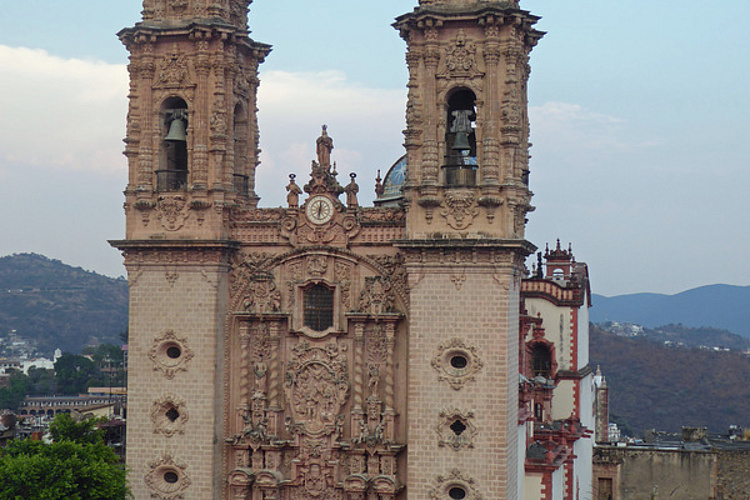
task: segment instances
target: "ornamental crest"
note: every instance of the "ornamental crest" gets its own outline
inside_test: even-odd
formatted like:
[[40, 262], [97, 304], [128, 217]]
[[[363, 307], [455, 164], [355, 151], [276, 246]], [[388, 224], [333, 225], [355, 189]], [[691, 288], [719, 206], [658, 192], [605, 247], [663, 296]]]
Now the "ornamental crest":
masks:
[[445, 218], [449, 226], [454, 229], [459, 230], [465, 229], [471, 225], [474, 218], [478, 215], [479, 210], [476, 204], [476, 196], [473, 192], [464, 190], [451, 190], [446, 193], [444, 205], [440, 212], [441, 216]]
[[184, 56], [180, 53], [176, 43], [171, 52], [165, 55], [160, 65], [154, 86], [157, 89], [175, 89], [195, 86], [190, 77], [188, 70], [188, 63]]
[[337, 430], [340, 411], [348, 397], [349, 387], [347, 361], [344, 350], [334, 343], [318, 346], [314, 346], [304, 339], [294, 347], [292, 357], [287, 367], [285, 390], [294, 425], [303, 433], [309, 435], [328, 435]]
[[446, 49], [446, 60], [445, 58], [446, 71], [452, 76], [472, 76], [480, 73], [476, 67], [476, 48], [475, 44], [467, 40], [463, 30], [459, 30], [458, 35]]
[[158, 219], [165, 230], [170, 231], [177, 231], [183, 227], [187, 218], [187, 204], [184, 196], [178, 195], [176, 196], [159, 196], [157, 204]]

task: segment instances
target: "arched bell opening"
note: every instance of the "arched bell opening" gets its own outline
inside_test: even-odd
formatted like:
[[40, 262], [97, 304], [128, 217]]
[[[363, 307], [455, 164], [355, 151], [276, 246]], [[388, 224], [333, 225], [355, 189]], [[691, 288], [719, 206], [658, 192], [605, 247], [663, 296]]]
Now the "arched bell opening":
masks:
[[234, 160], [233, 181], [233, 186], [237, 194], [247, 197], [249, 194], [249, 177], [246, 170], [248, 146], [248, 121], [247, 114], [241, 103], [237, 103], [234, 110], [233, 121]]
[[445, 187], [476, 186], [477, 155], [476, 148], [476, 97], [473, 91], [465, 88], [460, 88], [448, 95], [447, 106], [444, 167]]
[[176, 97], [168, 98], [163, 104], [160, 113], [162, 128], [162, 138], [160, 160], [160, 169], [156, 171], [157, 177], [157, 191], [175, 191], [185, 189], [188, 183], [188, 155], [187, 144], [188, 110], [187, 104], [183, 99]]

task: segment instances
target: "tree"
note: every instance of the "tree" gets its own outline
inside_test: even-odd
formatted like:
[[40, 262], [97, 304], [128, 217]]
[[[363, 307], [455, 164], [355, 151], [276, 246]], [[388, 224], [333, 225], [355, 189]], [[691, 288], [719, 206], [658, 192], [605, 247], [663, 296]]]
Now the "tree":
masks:
[[0, 409], [4, 409], [17, 410], [20, 404], [24, 399], [28, 392], [29, 388], [29, 382], [27, 377], [21, 371], [15, 370], [10, 371], [9, 385], [0, 389]]
[[56, 390], [55, 373], [53, 369], [48, 369], [33, 367], [33, 366], [28, 369], [28, 379], [29, 385], [28, 390], [28, 394], [33, 395], [47, 395], [54, 394]]
[[50, 427], [55, 440], [51, 445], [39, 441], [25, 440], [11, 441], [7, 448], [0, 450], [0, 499], [47, 500], [123, 500], [130, 497], [124, 468], [120, 465], [114, 452], [103, 443], [100, 433], [91, 421], [76, 423], [66, 414], [60, 414]]
[[84, 356], [65, 353], [54, 363], [58, 390], [65, 394], [75, 394], [85, 392], [97, 374], [97, 371], [95, 363]]

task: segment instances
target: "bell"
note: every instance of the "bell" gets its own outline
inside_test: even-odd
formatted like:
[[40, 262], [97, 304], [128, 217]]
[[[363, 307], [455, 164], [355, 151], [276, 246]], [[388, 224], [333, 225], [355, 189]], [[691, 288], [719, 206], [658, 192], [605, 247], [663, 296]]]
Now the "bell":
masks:
[[457, 151], [467, 151], [471, 149], [471, 147], [468, 138], [468, 134], [465, 132], [457, 132], [455, 136], [454, 143], [451, 149]]
[[184, 120], [178, 118], [171, 121], [169, 131], [166, 137], [165, 136], [165, 141], [180, 142], [186, 142], [186, 125]]

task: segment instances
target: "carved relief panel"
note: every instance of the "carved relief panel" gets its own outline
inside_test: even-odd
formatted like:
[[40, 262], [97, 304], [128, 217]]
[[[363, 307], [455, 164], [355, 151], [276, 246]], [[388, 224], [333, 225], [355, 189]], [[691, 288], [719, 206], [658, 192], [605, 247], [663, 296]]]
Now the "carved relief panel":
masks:
[[[233, 289], [234, 320], [229, 331], [228, 362], [227, 478], [230, 491], [239, 498], [250, 498], [254, 490], [275, 498], [306, 499], [353, 498], [370, 492], [392, 499], [402, 486], [397, 477], [398, 454], [402, 450], [397, 433], [396, 358], [400, 355], [395, 348], [404, 305], [395, 289], [397, 263], [387, 269], [373, 260], [366, 266], [354, 256], [334, 251], [317, 251], [254, 259], [238, 256], [242, 277]], [[336, 324], [318, 329], [306, 325], [306, 314], [321, 303], [311, 303], [307, 294], [317, 285], [330, 292]]]

